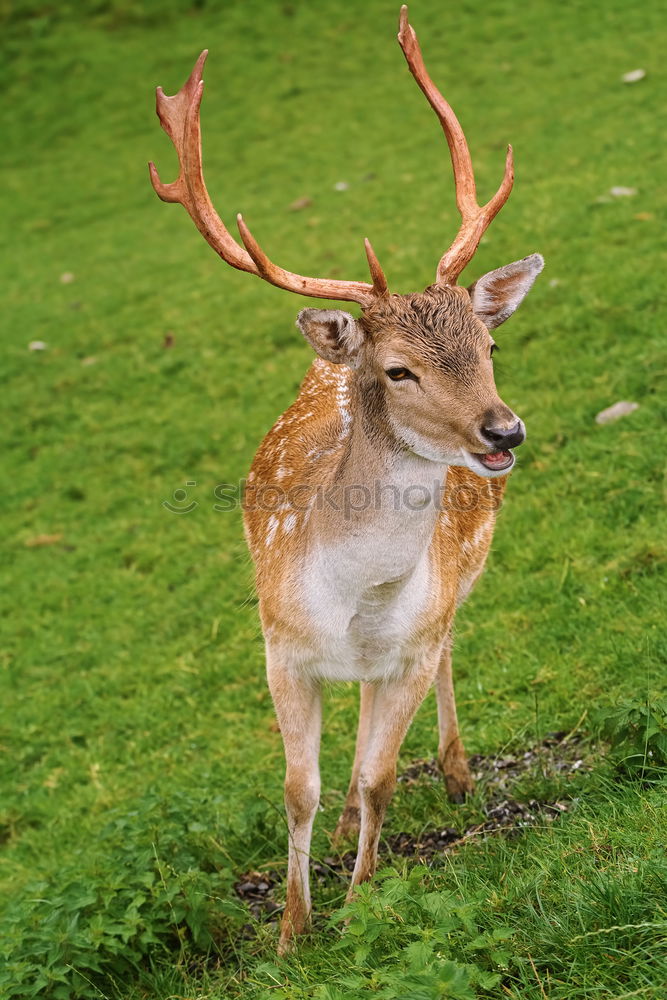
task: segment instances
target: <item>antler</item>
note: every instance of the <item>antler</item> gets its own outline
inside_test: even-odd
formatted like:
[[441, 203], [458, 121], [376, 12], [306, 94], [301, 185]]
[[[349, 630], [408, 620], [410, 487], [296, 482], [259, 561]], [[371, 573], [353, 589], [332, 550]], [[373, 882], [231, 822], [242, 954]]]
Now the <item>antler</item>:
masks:
[[508, 146], [503, 180], [495, 195], [486, 205], [480, 207], [477, 202], [476, 189], [471, 157], [463, 130], [451, 107], [438, 90], [426, 70], [417, 37], [409, 22], [407, 4], [401, 7], [398, 40], [411, 72], [439, 119], [449, 146], [455, 180], [457, 206], [462, 218], [460, 229], [453, 243], [440, 260], [436, 274], [436, 284], [453, 285], [472, 258], [486, 229], [507, 200], [512, 189], [514, 177], [512, 147]]
[[167, 96], [159, 86], [156, 93], [156, 109], [162, 126], [171, 139], [178, 154], [180, 170], [177, 180], [168, 184], [162, 183], [153, 162], [149, 163], [151, 181], [156, 192], [163, 201], [180, 203], [185, 207], [201, 234], [221, 258], [235, 268], [256, 275], [281, 288], [314, 298], [354, 301], [366, 307], [379, 295], [387, 295], [387, 282], [369, 241], [364, 241], [373, 283], [306, 277], [285, 270], [272, 262], [254, 239], [241, 215], [237, 216], [239, 230], [245, 249], [231, 236], [215, 210], [205, 185], [202, 169], [201, 136], [199, 111], [203, 94], [202, 72], [208, 51], [204, 50], [199, 57], [187, 81], [175, 96]]

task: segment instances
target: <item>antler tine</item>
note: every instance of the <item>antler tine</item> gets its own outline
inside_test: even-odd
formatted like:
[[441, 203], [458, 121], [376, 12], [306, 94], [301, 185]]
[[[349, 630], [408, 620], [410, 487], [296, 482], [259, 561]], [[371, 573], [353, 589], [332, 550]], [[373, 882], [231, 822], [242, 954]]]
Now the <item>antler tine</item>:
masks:
[[368, 238], [364, 240], [365, 249], [370, 271], [372, 277], [374, 293], [380, 297], [388, 295], [389, 291], [387, 281], [378, 259]]
[[237, 216], [237, 223], [243, 243], [256, 268], [256, 273], [265, 280], [278, 287], [301, 294], [305, 296], [333, 300], [355, 301], [364, 307], [369, 306], [378, 294], [375, 285], [375, 279], [372, 285], [364, 282], [346, 281], [331, 279], [306, 277], [288, 271], [275, 264], [268, 256], [252, 234], [240, 213]]
[[162, 183], [154, 163], [149, 163], [151, 181], [156, 192], [163, 201], [182, 204], [205, 239], [221, 258], [235, 268], [254, 274], [258, 273], [252, 259], [233, 239], [215, 210], [204, 182], [201, 151], [200, 110], [204, 84], [201, 74], [209, 51], [203, 50], [186, 82], [178, 93], [172, 96], [165, 95], [161, 87], [156, 89], [156, 110], [162, 126], [173, 142], [179, 159], [179, 175], [176, 181], [170, 184]]
[[386, 289], [386, 282], [376, 258], [368, 258], [374, 283], [305, 277], [288, 271], [271, 262], [254, 238], [240, 215], [238, 217], [239, 228], [245, 249], [239, 245], [226, 228], [215, 210], [205, 185], [202, 167], [200, 119], [199, 114], [203, 91], [202, 71], [208, 53], [205, 49], [199, 57], [187, 81], [176, 95], [168, 96], [158, 86], [156, 100], [156, 110], [163, 128], [172, 140], [179, 158], [179, 175], [176, 181], [166, 184], [161, 181], [154, 163], [149, 163], [151, 182], [158, 196], [165, 202], [177, 202], [183, 205], [206, 240], [221, 258], [234, 267], [262, 278], [278, 287], [310, 297], [354, 301], [365, 307]]
[[486, 229], [508, 198], [512, 188], [514, 179], [512, 147], [508, 146], [503, 180], [495, 195], [486, 205], [480, 207], [477, 202], [475, 179], [469, 148], [462, 128], [453, 110], [432, 81], [425, 67], [417, 36], [409, 22], [407, 5], [403, 5], [400, 14], [398, 40], [412, 74], [440, 121], [449, 147], [455, 181], [457, 206], [463, 219], [457, 236], [438, 264], [436, 279], [437, 284], [455, 284], [460, 274], [472, 258]]

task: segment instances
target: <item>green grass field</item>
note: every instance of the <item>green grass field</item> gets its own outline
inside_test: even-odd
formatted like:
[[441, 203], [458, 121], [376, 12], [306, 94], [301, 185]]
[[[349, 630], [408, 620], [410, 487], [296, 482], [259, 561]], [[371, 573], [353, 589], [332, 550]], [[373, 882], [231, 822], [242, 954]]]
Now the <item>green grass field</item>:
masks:
[[[287, 843], [282, 810], [282, 749], [263, 675], [263, 650], [239, 510], [215, 511], [217, 485], [240, 481], [264, 432], [293, 398], [310, 358], [293, 320], [303, 301], [225, 267], [207, 247], [182, 209], [157, 201], [145, 163], [154, 158], [164, 181], [176, 177], [175, 156], [154, 115], [154, 86], [177, 91], [202, 47], [210, 48], [202, 117], [207, 184], [227, 225], [240, 210], [272, 258], [295, 271], [366, 280], [362, 238], [371, 238], [395, 292], [423, 289], [458, 227], [447, 150], [436, 120], [409, 74], [395, 39], [399, 3], [103, 0], [66, 4], [10, 0], [1, 5], [4, 305], [0, 319], [4, 448], [0, 750], [0, 997], [29, 998], [328, 1000], [511, 997], [532, 1000], [658, 1000], [667, 996], [667, 810], [663, 782], [627, 780], [594, 745], [582, 744], [592, 767], [570, 777], [535, 773], [515, 788], [516, 798], [574, 799], [565, 815], [510, 837], [477, 838], [426, 867], [384, 851], [385, 872], [361, 892], [342, 924], [343, 880], [326, 879], [315, 889], [315, 933], [287, 960], [275, 959], [276, 924], [252, 917], [233, 887], [247, 871], [272, 872], [280, 904]], [[470, 268], [470, 277], [539, 250], [548, 266], [518, 315], [499, 332], [498, 390], [528, 425], [485, 577], [457, 619], [455, 666], [463, 738], [470, 753], [515, 753], [559, 729], [594, 737], [596, 713], [664, 695], [666, 662], [665, 297], [664, 12], [660, 3], [490, 0], [486, 5], [415, 0], [410, 9], [432, 75], [456, 108], [469, 137], [482, 198], [500, 182], [505, 143], [514, 144], [518, 182]], [[357, 692], [340, 684], [327, 692], [320, 811], [312, 857], [327, 858], [352, 759]], [[485, 789], [462, 807], [449, 804], [439, 781], [400, 786], [387, 816], [386, 837], [483, 822]], [[428, 698], [407, 737], [400, 766], [435, 753], [435, 701]], [[619, 422], [599, 427], [595, 413], [622, 398], [640, 406]], [[186, 514], [164, 508], [179, 489], [198, 505]], [[647, 77], [626, 85], [621, 76], [639, 67]]]

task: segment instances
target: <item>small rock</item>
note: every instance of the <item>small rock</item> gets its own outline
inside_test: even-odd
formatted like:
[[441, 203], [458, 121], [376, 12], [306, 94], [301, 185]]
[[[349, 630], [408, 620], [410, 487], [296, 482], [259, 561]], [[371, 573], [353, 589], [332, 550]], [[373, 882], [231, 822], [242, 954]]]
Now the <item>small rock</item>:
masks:
[[60, 279], [59, 279], [62, 284], [69, 284], [73, 282], [76, 276], [71, 272], [65, 272], [60, 275]]
[[624, 416], [630, 414], [640, 406], [636, 402], [620, 401], [599, 412], [595, 418], [596, 423], [601, 424], [606, 424], [614, 421]]
[[516, 766], [517, 762], [515, 758], [508, 757], [496, 760], [494, 765], [499, 769], [505, 769], [514, 766]]
[[252, 892], [255, 890], [255, 884], [252, 882], [243, 882], [238, 884], [236, 888], [238, 893], [241, 894]]
[[621, 186], [615, 186], [609, 189], [609, 194], [613, 197], [630, 197], [635, 195], [638, 193], [636, 188]]
[[334, 189], [341, 192], [345, 191], [349, 189], [349, 184], [344, 181], [339, 181], [334, 185]]
[[43, 341], [39, 340], [34, 340], [36, 341], [31, 341], [28, 345], [28, 349], [31, 351], [42, 351], [48, 349], [48, 345]]
[[645, 78], [646, 74], [645, 70], [640, 68], [626, 73], [621, 77], [622, 82], [630, 84], [631, 83], [635, 83]]
[[305, 196], [294, 200], [289, 206], [289, 210], [294, 212], [302, 210], [312, 205], [312, 198]]

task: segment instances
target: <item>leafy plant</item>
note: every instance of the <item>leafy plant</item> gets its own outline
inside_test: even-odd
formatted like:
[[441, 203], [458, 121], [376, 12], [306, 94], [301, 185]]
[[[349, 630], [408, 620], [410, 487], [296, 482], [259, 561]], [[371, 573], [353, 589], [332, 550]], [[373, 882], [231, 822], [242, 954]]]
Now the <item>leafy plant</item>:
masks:
[[619, 770], [632, 778], [652, 782], [660, 780], [667, 774], [667, 701], [653, 701], [646, 698], [642, 700], [624, 701], [615, 707], [600, 712], [597, 720], [601, 734], [612, 745], [612, 757]]
[[195, 804], [180, 797], [168, 803], [149, 798], [138, 811], [119, 813], [109, 821], [93, 858], [78, 858], [57, 873], [57, 881], [36, 881], [5, 915], [3, 941], [0, 947], [0, 995], [9, 998], [47, 997], [56, 1000], [100, 997], [96, 982], [109, 977], [123, 979], [154, 951], [180, 952], [187, 944], [190, 950], [210, 950], [223, 934], [225, 926], [244, 915], [241, 906], [227, 897], [233, 875], [228, 870], [216, 870], [215, 860], [197, 840], [198, 825], [188, 822]]
[[[243, 0], [0, 0], [5, 158], [5, 306], [0, 314], [2, 397], [7, 407], [3, 461], [2, 649], [0, 655], [0, 992], [28, 997], [38, 976], [70, 963], [112, 1000], [203, 996], [221, 1000], [348, 1000], [341, 975], [373, 976], [372, 964], [353, 966], [361, 935], [318, 931], [287, 960], [277, 959], [272, 924], [225, 941], [240, 926], [225, 864], [239, 873], [285, 858], [288, 837], [281, 820], [283, 763], [269, 698], [240, 512], [216, 512], [215, 484], [239, 482], [262, 436], [292, 399], [312, 357], [292, 326], [299, 302], [221, 267], [180, 209], [161, 205], [151, 191], [144, 162], [153, 157], [169, 181], [175, 177], [174, 157], [153, 113], [153, 87], [175, 92], [203, 45], [211, 46], [205, 97], [207, 179], [223, 217], [241, 207], [261, 221], [278, 261], [359, 277], [361, 220], [401, 292], [422, 288], [458, 219], [441, 136], [408, 75], [393, 37], [399, 4]], [[498, 388], [530, 423], [484, 577], [456, 621], [457, 697], [468, 750], [502, 755], [531, 720], [537, 691], [541, 728], [569, 729], [586, 707], [642, 692], [646, 677], [664, 677], [667, 657], [660, 579], [667, 571], [664, 491], [665, 301], [661, 255], [667, 192], [659, 168], [667, 77], [660, 66], [664, 3], [615, 0], [449, 5], [423, 0], [412, 13], [436, 80], [470, 132], [481, 194], [494, 189], [503, 144], [516, 143], [519, 186], [467, 279], [533, 250], [545, 252], [549, 269], [503, 337]], [[581, 801], [559, 821], [514, 838], [471, 839], [413, 892], [450, 894], [474, 903], [474, 933], [455, 931], [433, 952], [445, 982], [450, 963], [499, 975], [488, 947], [471, 947], [498, 923], [516, 928], [509, 970], [490, 995], [525, 1000], [619, 997], [664, 1000], [667, 969], [666, 797], [661, 786], [585, 773], [570, 779]], [[313, 857], [326, 858], [352, 760], [358, 695], [353, 685], [337, 685], [328, 699], [321, 813], [315, 826]], [[437, 781], [398, 786], [386, 834], [471, 823], [480, 802], [452, 808]], [[378, 976], [393, 968], [409, 994], [407, 946], [419, 939], [379, 910]], [[407, 735], [402, 763], [434, 753], [437, 715], [430, 697]], [[594, 413], [621, 399], [639, 402], [638, 411], [608, 426], [595, 424]], [[71, 995], [94, 989], [71, 970], [41, 991]], [[161, 505], [188, 481], [197, 510], [178, 516]], [[317, 915], [339, 905], [340, 883], [315, 887]], [[206, 962], [206, 930], [229, 962]], [[637, 66], [647, 71], [643, 81], [626, 86], [620, 75]], [[259, 788], [276, 815], [253, 816]], [[526, 796], [559, 797], [538, 778]], [[433, 927], [433, 917], [422, 906], [411, 926]], [[606, 196], [615, 185], [631, 185], [635, 195]], [[62, 541], [36, 546], [25, 542], [62, 533]], [[164, 802], [147, 802], [146, 790], [158, 786]], [[306, 195], [313, 203], [297, 212], [287, 207]], [[100, 919], [105, 934], [89, 940]]]
[[337, 978], [336, 986], [342, 988], [346, 998], [365, 997], [370, 987], [381, 1000], [435, 1000], [444, 996], [455, 1000], [472, 1000], [482, 992], [495, 988], [512, 961], [512, 951], [507, 947], [513, 933], [510, 928], [498, 924], [489, 932], [480, 925], [481, 899], [474, 896], [462, 897], [452, 892], [437, 891], [434, 874], [422, 865], [405, 872], [389, 869], [380, 872], [374, 884], [361, 886], [352, 901], [332, 916], [331, 926], [346, 925], [333, 949], [341, 953], [343, 971]]

